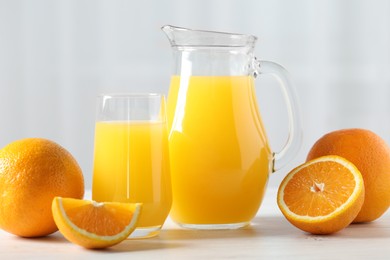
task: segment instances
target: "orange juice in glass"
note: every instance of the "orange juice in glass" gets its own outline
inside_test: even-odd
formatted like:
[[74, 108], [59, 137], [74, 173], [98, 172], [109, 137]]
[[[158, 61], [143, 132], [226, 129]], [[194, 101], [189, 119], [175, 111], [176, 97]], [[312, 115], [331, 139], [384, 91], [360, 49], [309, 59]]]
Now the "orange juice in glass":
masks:
[[182, 108], [186, 118], [180, 122], [175, 122], [174, 114], [179, 104], [175, 102], [168, 103], [168, 122], [171, 129], [170, 140], [171, 147], [170, 152], [172, 163], [172, 185], [174, 197], [174, 201], [171, 213], [171, 218], [188, 228], [195, 224], [199, 226], [213, 224], [222, 224], [225, 228], [237, 225], [246, 225], [255, 216], [264, 193], [269, 174], [271, 170], [269, 163], [272, 159], [272, 154], [265, 136], [255, 97], [253, 78], [246, 76], [194, 76], [184, 79], [174, 75], [171, 79], [169, 101], [178, 100], [180, 82], [186, 81], [187, 90], [186, 105]]
[[143, 202], [142, 213], [137, 228], [130, 237], [150, 237], [158, 234], [170, 210], [171, 204], [171, 192], [169, 162], [167, 132], [167, 125], [165, 119], [165, 105], [163, 96], [156, 94], [140, 94], [136, 95], [107, 95], [99, 98], [98, 113], [98, 119], [95, 126], [95, 142], [92, 195], [94, 201]]

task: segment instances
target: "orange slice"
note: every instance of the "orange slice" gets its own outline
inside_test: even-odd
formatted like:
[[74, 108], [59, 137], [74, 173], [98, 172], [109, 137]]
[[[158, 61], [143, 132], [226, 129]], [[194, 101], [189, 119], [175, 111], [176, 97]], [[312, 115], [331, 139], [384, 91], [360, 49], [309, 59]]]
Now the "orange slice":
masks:
[[128, 237], [135, 229], [141, 210], [141, 204], [137, 203], [98, 202], [68, 198], [54, 197], [52, 204], [52, 211], [54, 220], [60, 232], [70, 241], [86, 248], [103, 248], [115, 245]]
[[325, 156], [309, 161], [294, 169], [284, 178], [279, 188], [277, 198], [277, 202], [280, 209], [289, 222], [300, 229], [313, 234], [328, 234], [336, 232], [346, 227], [352, 222], [359, 212], [364, 202], [364, 185], [362, 176], [358, 169], [349, 161], [339, 156], [330, 155]]

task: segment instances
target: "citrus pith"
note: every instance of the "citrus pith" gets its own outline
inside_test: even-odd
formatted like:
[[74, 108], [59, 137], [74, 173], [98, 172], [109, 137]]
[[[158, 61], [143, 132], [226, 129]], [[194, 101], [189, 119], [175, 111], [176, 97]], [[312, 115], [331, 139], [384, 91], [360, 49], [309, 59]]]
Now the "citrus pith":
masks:
[[99, 202], [57, 197], [53, 199], [52, 210], [54, 219], [60, 231], [67, 240], [86, 248], [104, 248], [112, 246], [119, 243], [128, 237], [135, 230], [140, 214], [142, 205], [138, 203]]
[[325, 156], [310, 161], [299, 166], [291, 171], [284, 179], [279, 187], [277, 199], [278, 205], [284, 216], [295, 226], [307, 232], [315, 234], [328, 234], [336, 232], [344, 228], [350, 224], [357, 215], [361, 208], [364, 200], [364, 188], [363, 179], [359, 171], [352, 163], [341, 157], [337, 156]]
[[362, 222], [368, 222], [376, 220], [386, 212], [390, 205], [390, 148], [383, 139], [373, 132], [366, 129], [358, 129], [346, 129], [334, 131], [327, 134], [320, 138], [313, 146], [307, 156], [307, 160], [311, 160], [318, 157], [328, 155], [337, 155], [345, 158], [354, 164], [359, 170], [363, 176], [365, 188], [365, 196], [364, 203], [361, 210], [353, 222], [355, 223]]

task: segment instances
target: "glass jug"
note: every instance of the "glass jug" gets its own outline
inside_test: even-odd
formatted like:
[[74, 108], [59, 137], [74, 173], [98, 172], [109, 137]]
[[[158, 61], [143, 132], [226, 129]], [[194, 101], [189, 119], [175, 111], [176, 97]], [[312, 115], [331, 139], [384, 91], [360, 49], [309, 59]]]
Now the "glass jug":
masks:
[[[162, 28], [169, 40], [174, 54], [174, 70], [170, 85], [167, 104], [167, 112], [173, 200], [171, 212], [171, 218], [182, 227], [198, 229], [234, 229], [248, 225], [259, 209], [270, 173], [284, 166], [296, 153], [300, 145], [300, 125], [295, 94], [285, 70], [278, 64], [267, 61], [258, 61], [253, 54], [256, 40], [256, 36], [189, 29], [167, 25]], [[278, 78], [288, 108], [289, 124], [289, 135], [286, 143], [280, 152], [272, 152], [265, 131], [259, 111], [256, 98], [254, 80], [257, 76], [268, 72]]]

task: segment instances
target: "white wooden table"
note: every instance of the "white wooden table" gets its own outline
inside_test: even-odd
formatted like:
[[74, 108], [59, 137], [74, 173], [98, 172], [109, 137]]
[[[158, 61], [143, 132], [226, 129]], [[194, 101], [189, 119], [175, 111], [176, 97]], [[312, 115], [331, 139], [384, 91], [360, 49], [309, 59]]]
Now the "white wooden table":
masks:
[[162, 231], [158, 237], [141, 240], [127, 240], [111, 248], [104, 250], [87, 250], [66, 241], [59, 232], [46, 237], [31, 239], [22, 238], [0, 231], [0, 259], [48, 258], [53, 259], [97, 259], [101, 258], [126, 259], [259, 259], [373, 259], [390, 259], [390, 213], [387, 213], [375, 222], [367, 224], [355, 224], [333, 235], [325, 236], [311, 235], [303, 232], [290, 225], [280, 212], [276, 204], [276, 190], [269, 189], [257, 216], [249, 228], [238, 230], [210, 231], [197, 231], [182, 229], [168, 219]]

